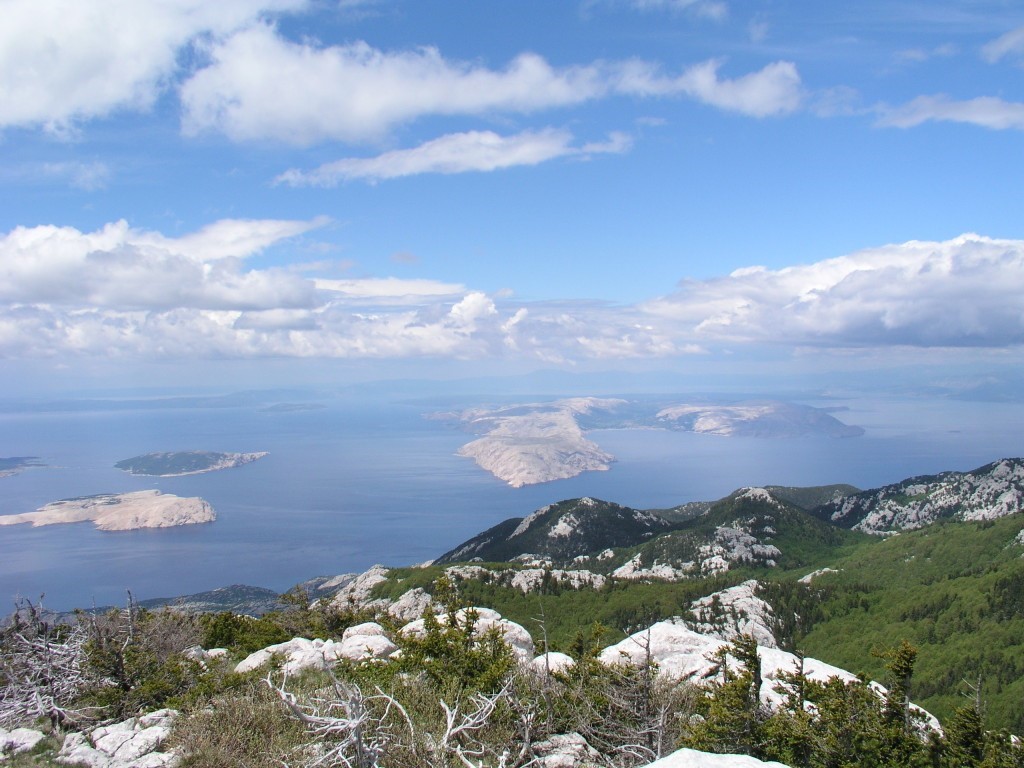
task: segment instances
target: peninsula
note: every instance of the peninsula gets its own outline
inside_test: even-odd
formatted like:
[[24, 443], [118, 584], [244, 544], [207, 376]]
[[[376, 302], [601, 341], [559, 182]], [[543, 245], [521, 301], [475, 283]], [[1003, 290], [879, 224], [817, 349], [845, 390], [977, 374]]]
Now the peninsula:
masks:
[[255, 461], [266, 456], [267, 452], [243, 453], [224, 453], [200, 451], [152, 453], [137, 456], [117, 462], [114, 466], [134, 475], [165, 477], [183, 476], [211, 472], [235, 467]]
[[0, 525], [30, 524], [34, 527], [58, 524], [92, 521], [98, 529], [108, 531], [123, 531], [147, 528], [161, 528], [210, 522], [217, 518], [210, 503], [198, 497], [179, 497], [172, 494], [164, 494], [155, 489], [120, 494], [106, 494], [61, 500], [46, 505], [33, 512], [0, 516]]

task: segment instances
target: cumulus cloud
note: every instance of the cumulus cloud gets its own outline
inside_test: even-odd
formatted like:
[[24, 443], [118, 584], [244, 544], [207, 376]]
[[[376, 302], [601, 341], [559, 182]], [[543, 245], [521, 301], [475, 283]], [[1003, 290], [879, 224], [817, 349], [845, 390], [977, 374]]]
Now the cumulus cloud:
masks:
[[565, 130], [547, 129], [539, 131], [527, 131], [505, 137], [490, 131], [474, 131], [443, 136], [411, 149], [395, 150], [371, 158], [347, 158], [322, 165], [309, 173], [292, 169], [280, 175], [275, 181], [293, 186], [334, 186], [341, 181], [362, 179], [376, 181], [426, 173], [453, 174], [468, 172], [485, 172], [525, 165], [530, 166], [560, 157], [624, 152], [632, 145], [628, 135], [615, 133], [605, 142], [587, 144], [581, 147], [573, 146], [573, 135]]
[[0, 238], [0, 357], [80, 356], [137, 358], [212, 357], [296, 357], [526, 359], [569, 364], [585, 360], [654, 358], [698, 354], [717, 349], [772, 346], [785, 350], [983, 347], [1000, 348], [1024, 345], [1024, 314], [1019, 307], [1024, 288], [1024, 242], [966, 235], [944, 242], [911, 241], [778, 270], [752, 266], [715, 279], [683, 282], [675, 293], [634, 306], [598, 301], [518, 301], [510, 294], [489, 295], [464, 285], [425, 278], [370, 277], [347, 279], [301, 276], [290, 270], [247, 268], [246, 257], [315, 226], [318, 222], [226, 220], [179, 238], [139, 231], [117, 221], [91, 233], [49, 226], [15, 229]]
[[809, 265], [772, 270], [756, 267], [739, 270], [717, 280], [684, 282], [677, 293], [644, 305], [652, 315], [673, 320], [697, 339], [837, 347], [878, 346], [1000, 346], [1024, 344], [1024, 315], [1019, 306], [1024, 286], [1024, 241], [991, 239], [974, 235], [966, 235], [944, 242], [917, 241], [871, 249]]
[[314, 283], [278, 270], [245, 270], [241, 260], [283, 239], [309, 230], [323, 222], [225, 220], [180, 238], [169, 238], [159, 233], [134, 230], [123, 221], [113, 223], [87, 234], [73, 228], [51, 226], [19, 227], [0, 239], [0, 300], [20, 304], [54, 304], [75, 310], [200, 308], [209, 309], [246, 309], [309, 306], [314, 294]]
[[521, 54], [501, 71], [444, 59], [436, 47], [386, 53], [363, 42], [327, 47], [284, 40], [271, 25], [258, 24], [210, 47], [211, 64], [193, 75], [181, 88], [186, 134], [215, 129], [237, 140], [268, 138], [295, 144], [307, 144], [328, 139], [363, 141], [379, 137], [394, 125], [428, 114], [460, 115], [478, 114], [493, 110], [520, 112], [581, 103], [606, 91], [599, 66], [554, 69], [538, 54]]
[[982, 56], [988, 62], [995, 63], [1007, 56], [1015, 55], [1020, 56], [1024, 55], [1024, 25], [1011, 30], [983, 46], [981, 50]]
[[594, 302], [517, 305], [505, 294], [490, 296], [458, 284], [422, 278], [377, 277], [345, 279], [306, 277], [285, 269], [247, 269], [244, 259], [286, 238], [310, 230], [321, 222], [224, 220], [178, 238], [135, 229], [116, 221], [91, 233], [55, 226], [18, 228], [0, 237], [0, 357], [80, 356], [130, 358], [358, 357], [362, 358], [433, 357], [476, 359], [512, 355], [546, 361], [609, 357], [637, 357], [687, 352], [674, 339], [643, 319], [639, 310]]
[[1024, 102], [1008, 102], [996, 97], [982, 97], [966, 100], [954, 100], [945, 95], [919, 96], [902, 106], [880, 108], [879, 125], [903, 128], [913, 127], [929, 121], [960, 122], [998, 130], [1013, 129], [1024, 130]]
[[656, 65], [639, 61], [601, 62], [556, 69], [538, 54], [522, 53], [501, 70], [445, 59], [435, 47], [386, 53], [363, 42], [328, 47], [285, 40], [270, 24], [257, 24], [209, 46], [210, 65], [198, 71], [181, 86], [184, 132], [189, 135], [216, 130], [235, 140], [274, 140], [302, 146], [329, 140], [360, 142], [378, 139], [396, 126], [428, 115], [481, 115], [491, 113], [520, 113], [576, 105], [613, 94], [641, 96], [685, 95], [726, 110], [761, 117], [794, 111], [801, 101], [800, 79], [794, 64], [780, 61], [735, 79], [719, 78], [720, 61], [699, 63], [677, 76], [665, 76]]
[[203, 34], [223, 35], [241, 28], [266, 13], [296, 10], [306, 5], [307, 0], [165, 0], [143, 3], [132, 0], [105, 0], [99, 3], [76, 0], [6, 0], [3, 5], [3, 22], [0, 26], [0, 127], [43, 126], [55, 132], [67, 132], [77, 120], [107, 115], [117, 109], [144, 109], [151, 106], [177, 68], [177, 56], [182, 47]]

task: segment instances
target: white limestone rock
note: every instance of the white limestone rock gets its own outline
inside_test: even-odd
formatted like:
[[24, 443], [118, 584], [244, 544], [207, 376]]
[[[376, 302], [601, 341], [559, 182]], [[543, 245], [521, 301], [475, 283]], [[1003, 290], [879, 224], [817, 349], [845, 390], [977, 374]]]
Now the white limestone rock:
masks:
[[829, 567], [825, 567], [814, 571], [798, 579], [798, 582], [804, 584], [811, 584], [817, 577], [832, 573], [838, 573], [838, 570]]
[[535, 672], [541, 675], [566, 671], [575, 667], [576, 663], [572, 657], [564, 653], [558, 652], [549, 652], [535, 657], [530, 663], [530, 668]]
[[750, 756], [744, 755], [718, 754], [706, 753], [684, 748], [643, 767], [646, 768], [789, 768], [784, 764], [772, 761], [766, 762]]
[[16, 728], [9, 731], [0, 727], [0, 762], [8, 757], [32, 750], [41, 741], [45, 738], [45, 734], [37, 730], [28, 728]]
[[421, 617], [434, 604], [432, 596], [422, 588], [416, 587], [406, 592], [397, 600], [387, 607], [387, 613], [397, 620], [409, 622]]
[[256, 651], [236, 665], [235, 672], [242, 673], [259, 668], [269, 663], [276, 657], [281, 658], [281, 668], [284, 673], [290, 675], [309, 668], [325, 669], [344, 659], [355, 661], [364, 661], [387, 658], [397, 650], [397, 645], [390, 640], [379, 625], [371, 622], [349, 628], [341, 641], [297, 638]]
[[[335, 608], [344, 609], [355, 607], [366, 607], [371, 601], [371, 594], [374, 587], [386, 581], [390, 572], [388, 568], [381, 565], [375, 565], [366, 571], [353, 577], [349, 573], [336, 579], [344, 585], [331, 600], [330, 605]], [[326, 583], [331, 585], [335, 580]], [[385, 607], [390, 601], [380, 607]]]
[[547, 768], [595, 768], [606, 765], [600, 754], [578, 733], [554, 735], [533, 745], [536, 761], [532, 764]]
[[[677, 682], [690, 682], [699, 684], [710, 679], [714, 673], [713, 654], [729, 644], [718, 638], [695, 632], [677, 618], [657, 623], [602, 651], [598, 659], [607, 665], [626, 664], [642, 666], [649, 662], [658, 664], [658, 676]], [[778, 707], [785, 699], [785, 693], [775, 689], [783, 687], [781, 679], [784, 674], [796, 672], [801, 662], [795, 655], [779, 649], [759, 646], [758, 653], [761, 664], [762, 686], [759, 695], [762, 702], [772, 708]], [[856, 676], [849, 672], [816, 659], [806, 657], [802, 660], [805, 677], [823, 683], [834, 677], [846, 683], [856, 681]], [[933, 716], [912, 704], [924, 721], [924, 730], [941, 732], [939, 723]], [[886, 694], [883, 686], [872, 682], [872, 688], [881, 695]], [[729, 655], [727, 662], [738, 666], [738, 662]]]
[[178, 714], [176, 710], [162, 709], [143, 716], [95, 729], [89, 733], [74, 733], [67, 736], [57, 758], [58, 762], [69, 764], [83, 764], [93, 768], [173, 768], [180, 758], [172, 752], [160, 752], [156, 751], [169, 736], [173, 723]]
[[738, 585], [695, 600], [689, 606], [697, 621], [692, 626], [695, 631], [727, 641], [739, 634], [752, 635], [759, 646], [774, 648], [778, 647], [772, 628], [775, 623], [775, 615], [771, 605], [755, 594], [759, 584], [756, 580], [748, 580]]

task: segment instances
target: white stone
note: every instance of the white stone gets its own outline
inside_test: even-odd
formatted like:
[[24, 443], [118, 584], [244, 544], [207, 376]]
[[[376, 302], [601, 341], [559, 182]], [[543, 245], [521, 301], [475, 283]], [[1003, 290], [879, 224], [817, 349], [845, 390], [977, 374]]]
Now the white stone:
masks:
[[412, 621], [422, 616], [433, 604], [433, 598], [424, 589], [417, 587], [406, 592], [387, 608], [387, 613], [394, 618], [403, 621]]
[[558, 652], [549, 652], [535, 657], [530, 663], [531, 670], [541, 674], [561, 672], [573, 668], [576, 664], [575, 660], [570, 656], [564, 653]]
[[785, 765], [777, 762], [765, 762], [753, 757], [744, 755], [714, 754], [701, 752], [689, 749], [682, 749], [643, 767], [647, 768], [789, 768]]
[[[773, 633], [772, 626], [775, 620], [774, 611], [768, 603], [755, 594], [759, 584], [756, 580], [749, 580], [738, 585], [698, 599], [691, 603], [690, 608], [697, 620], [692, 628], [697, 632], [729, 641], [739, 634], [752, 635], [759, 646], [774, 648], [778, 645]], [[714, 616], [713, 607], [718, 604], [719, 616]]]
[[814, 571], [805, 575], [798, 580], [799, 583], [810, 584], [818, 577], [830, 573], [838, 573], [838, 570], [829, 567], [825, 567]]
[[60, 763], [73, 764], [79, 763], [95, 768], [169, 768], [177, 764], [178, 756], [171, 752], [161, 753], [156, 751], [169, 735], [174, 721], [178, 714], [175, 710], [163, 709], [135, 718], [94, 729], [90, 734], [75, 733], [67, 735], [57, 758]]
[[545, 740], [535, 743], [533, 748], [538, 760], [532, 764], [547, 768], [588, 768], [592, 766], [601, 766], [605, 764], [597, 751], [591, 747], [581, 735], [576, 733], [554, 735]]
[[0, 728], [0, 762], [8, 755], [14, 755], [29, 751], [45, 738], [44, 734], [38, 730], [27, 728], [16, 728], [10, 731]]

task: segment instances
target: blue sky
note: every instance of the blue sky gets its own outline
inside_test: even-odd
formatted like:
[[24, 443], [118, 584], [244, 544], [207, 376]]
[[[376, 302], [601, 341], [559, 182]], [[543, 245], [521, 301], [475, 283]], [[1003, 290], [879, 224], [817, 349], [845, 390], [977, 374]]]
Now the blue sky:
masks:
[[1024, 5], [996, 0], [840, 3], [718, 0], [635, 0], [408, 2], [381, 0], [0, 0], [0, 368], [9, 390], [161, 382], [173, 368], [177, 381], [230, 383], [242, 375], [281, 380], [522, 373], [540, 369], [712, 371], [804, 377], [913, 368], [926, 382], [1019, 369], [1024, 329]]

